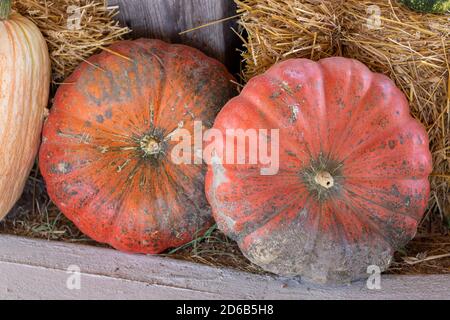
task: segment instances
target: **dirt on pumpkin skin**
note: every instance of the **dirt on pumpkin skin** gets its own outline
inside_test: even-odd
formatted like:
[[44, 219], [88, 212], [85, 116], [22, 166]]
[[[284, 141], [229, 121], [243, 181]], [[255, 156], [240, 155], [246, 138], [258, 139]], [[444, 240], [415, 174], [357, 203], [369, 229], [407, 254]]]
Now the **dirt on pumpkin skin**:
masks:
[[[72, 222], [67, 219], [49, 199], [45, 191], [45, 185], [35, 168], [31, 174], [22, 197], [4, 221], [0, 222], [0, 233], [50, 240], [85, 244], [103, 247], [108, 247], [108, 245], [96, 243], [81, 233]], [[450, 274], [450, 233], [441, 220], [435, 219], [436, 215], [426, 214], [416, 237], [402, 250], [396, 253], [394, 261], [386, 274]], [[229, 267], [242, 271], [260, 274], [268, 273], [247, 260], [240, 251], [236, 243], [228, 238], [219, 230], [212, 228], [206, 234], [198, 235], [197, 239], [182, 247], [173, 249], [162, 255], [217, 267]]]

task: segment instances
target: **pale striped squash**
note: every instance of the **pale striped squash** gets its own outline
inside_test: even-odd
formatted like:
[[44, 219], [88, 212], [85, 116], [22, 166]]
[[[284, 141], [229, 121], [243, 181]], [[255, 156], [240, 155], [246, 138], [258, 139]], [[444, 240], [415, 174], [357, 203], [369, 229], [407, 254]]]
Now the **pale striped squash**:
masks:
[[33, 165], [40, 142], [41, 131], [48, 100], [51, 73], [49, 55], [46, 43], [40, 31], [31, 21], [16, 13], [11, 13], [11, 0], [0, 0], [0, 7], [0, 221], [8, 213], [21, 195], [28, 176]]

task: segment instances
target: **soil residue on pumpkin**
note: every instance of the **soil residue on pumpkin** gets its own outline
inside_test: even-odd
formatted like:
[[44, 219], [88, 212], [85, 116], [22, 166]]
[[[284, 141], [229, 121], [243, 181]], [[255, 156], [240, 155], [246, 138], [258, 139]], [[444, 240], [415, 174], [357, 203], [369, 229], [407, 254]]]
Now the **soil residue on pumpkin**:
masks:
[[[109, 245], [97, 243], [81, 233], [72, 222], [67, 219], [50, 200], [46, 194], [44, 182], [35, 166], [28, 180], [24, 193], [19, 201], [6, 218], [0, 224], [0, 233], [40, 239], [77, 243], [105, 247]], [[417, 236], [402, 249], [396, 253], [394, 261], [386, 272], [388, 274], [450, 274], [450, 234], [441, 219], [436, 219], [436, 215], [426, 214], [420, 226]], [[264, 270], [248, 261], [243, 255], [234, 241], [228, 238], [214, 226], [203, 234], [199, 234], [194, 240], [183, 246], [167, 251], [163, 256], [204, 264], [215, 267], [226, 267], [257, 274], [268, 274]]]

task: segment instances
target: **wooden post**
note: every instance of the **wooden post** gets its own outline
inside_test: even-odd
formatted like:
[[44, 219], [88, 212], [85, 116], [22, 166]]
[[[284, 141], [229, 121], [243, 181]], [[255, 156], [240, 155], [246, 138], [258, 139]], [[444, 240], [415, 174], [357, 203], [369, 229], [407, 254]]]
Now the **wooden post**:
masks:
[[161, 39], [168, 42], [188, 44], [199, 49], [208, 55], [226, 64], [231, 72], [239, 72], [239, 54], [236, 50], [240, 45], [240, 38], [230, 29], [236, 26], [236, 19], [231, 20], [206, 27], [180, 35], [180, 32], [200, 26], [210, 22], [236, 15], [236, 6], [232, 0], [108, 0], [108, 6], [119, 6], [120, 10], [118, 17], [120, 23], [133, 29], [131, 36], [135, 38], [144, 37]]

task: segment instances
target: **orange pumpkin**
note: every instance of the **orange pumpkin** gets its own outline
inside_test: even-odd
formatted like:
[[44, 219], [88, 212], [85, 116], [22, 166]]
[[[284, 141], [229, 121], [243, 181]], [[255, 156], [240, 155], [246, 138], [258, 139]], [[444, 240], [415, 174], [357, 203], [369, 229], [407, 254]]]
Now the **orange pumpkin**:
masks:
[[[276, 175], [261, 175], [261, 170], [269, 166], [260, 161], [256, 164], [234, 164], [225, 160], [228, 150], [218, 149], [207, 174], [206, 183], [207, 196], [220, 229], [237, 241], [243, 252], [251, 261], [269, 271], [284, 275], [300, 275], [313, 282], [345, 282], [367, 276], [367, 266], [374, 265], [385, 271], [395, 250], [402, 247], [415, 235], [417, 225], [423, 215], [429, 195], [428, 177], [432, 167], [427, 135], [422, 125], [410, 116], [408, 104], [403, 94], [388, 77], [372, 72], [359, 61], [335, 57], [315, 62], [304, 59], [294, 59], [277, 64], [265, 73], [250, 80], [239, 96], [231, 100], [222, 110], [215, 121], [214, 128], [219, 130], [238, 147], [236, 137], [227, 133], [226, 129], [279, 129], [279, 169]], [[244, 158], [251, 159], [251, 148], [246, 148]]]
[[204, 192], [204, 176], [207, 168], [202, 164], [174, 164], [170, 152], [177, 142], [169, 139], [180, 127], [192, 133], [194, 121], [201, 121], [206, 126], [212, 126], [213, 120], [219, 110], [234, 94], [232, 78], [223, 65], [192, 48], [181, 45], [171, 45], [158, 40], [141, 39], [134, 41], [122, 41], [110, 47], [108, 51], [92, 57], [87, 62], [80, 65], [58, 90], [49, 118], [44, 127], [43, 142], [40, 152], [40, 168], [45, 179], [50, 197], [65, 215], [75, 223], [81, 231], [97, 241], [107, 243], [118, 249], [130, 252], [157, 253], [186, 243], [213, 223]]

